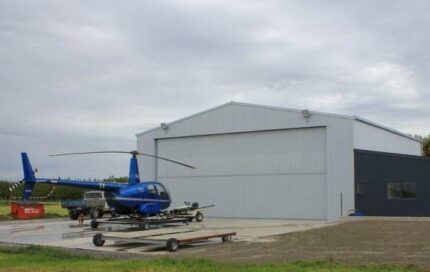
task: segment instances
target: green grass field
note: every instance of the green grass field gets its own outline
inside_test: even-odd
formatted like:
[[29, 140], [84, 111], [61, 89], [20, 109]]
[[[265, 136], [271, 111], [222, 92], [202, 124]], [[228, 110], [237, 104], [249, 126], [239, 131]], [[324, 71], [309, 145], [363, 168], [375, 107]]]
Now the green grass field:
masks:
[[[65, 209], [61, 208], [61, 204], [58, 202], [42, 202], [45, 206], [45, 218], [67, 217], [68, 213], [67, 209]], [[8, 220], [13, 219], [10, 215], [10, 202], [8, 201], [0, 201], [0, 220]]]
[[202, 259], [190, 259], [174, 260], [166, 258], [161, 258], [150, 260], [126, 260], [99, 258], [85, 255], [73, 255], [63, 250], [37, 246], [19, 247], [18, 248], [0, 247], [0, 271], [20, 271], [24, 272], [29, 271], [93, 271], [108, 272], [113, 271], [117, 272], [124, 271], [176, 271], [174, 272], [186, 271], [294, 271], [300, 272], [309, 271], [326, 272], [331, 271], [338, 272], [343, 271], [362, 272], [373, 271], [377, 272], [388, 271], [420, 271], [414, 267], [378, 266], [348, 266], [327, 261], [303, 261], [287, 264], [272, 265], [240, 264], [223, 263]]

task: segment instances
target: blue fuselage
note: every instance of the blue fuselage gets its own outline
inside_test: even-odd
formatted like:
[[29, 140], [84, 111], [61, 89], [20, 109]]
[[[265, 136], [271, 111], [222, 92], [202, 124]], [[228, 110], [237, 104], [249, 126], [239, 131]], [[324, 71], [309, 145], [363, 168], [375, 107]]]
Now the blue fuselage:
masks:
[[105, 197], [109, 207], [119, 214], [133, 214], [133, 213], [145, 215], [154, 214], [158, 213], [170, 207], [171, 201], [170, 195], [162, 183], [154, 181], [147, 181], [131, 184], [127, 184], [104, 182], [98, 182], [74, 180], [53, 179], [43, 178], [36, 178], [36, 182], [64, 186], [85, 188], [105, 191]]
[[115, 212], [122, 214], [141, 213], [143, 205], [154, 204], [158, 204], [161, 210], [169, 208], [171, 201], [169, 194], [161, 183], [152, 181], [147, 182], [149, 181], [131, 185], [127, 185], [117, 190], [109, 191], [105, 192], [106, 198], [107, 203], [108, 201], [109, 206], [115, 210]]

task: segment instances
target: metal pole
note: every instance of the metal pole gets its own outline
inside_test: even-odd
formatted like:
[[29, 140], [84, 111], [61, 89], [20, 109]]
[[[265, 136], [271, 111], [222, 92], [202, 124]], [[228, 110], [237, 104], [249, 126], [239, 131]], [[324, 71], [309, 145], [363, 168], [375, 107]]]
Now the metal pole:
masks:
[[342, 218], [343, 215], [343, 194], [341, 191], [340, 196], [340, 214]]

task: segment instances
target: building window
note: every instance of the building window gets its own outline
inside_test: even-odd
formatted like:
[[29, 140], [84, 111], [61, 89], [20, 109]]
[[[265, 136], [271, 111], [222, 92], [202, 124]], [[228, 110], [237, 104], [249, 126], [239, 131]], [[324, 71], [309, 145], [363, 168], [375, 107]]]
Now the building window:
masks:
[[402, 198], [407, 199], [416, 199], [416, 183], [414, 182], [403, 182], [402, 185]]
[[387, 184], [387, 193], [388, 199], [416, 199], [416, 183], [414, 182], [391, 182]]
[[397, 183], [388, 183], [388, 199], [400, 199], [402, 198], [401, 189], [401, 183], [399, 182], [395, 182]]
[[367, 194], [367, 183], [364, 183], [360, 182], [362, 183], [357, 183], [356, 186], [356, 193], [359, 194]]

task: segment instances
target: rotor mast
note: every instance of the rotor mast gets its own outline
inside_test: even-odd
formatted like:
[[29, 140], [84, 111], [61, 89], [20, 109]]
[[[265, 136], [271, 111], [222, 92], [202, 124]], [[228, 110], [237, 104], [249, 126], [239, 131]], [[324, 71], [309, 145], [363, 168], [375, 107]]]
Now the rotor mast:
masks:
[[138, 155], [137, 151], [136, 151], [129, 152], [132, 154], [132, 158], [130, 160], [130, 167], [129, 171], [128, 184], [135, 184], [140, 183], [140, 181], [138, 165], [137, 157], [136, 156]]

